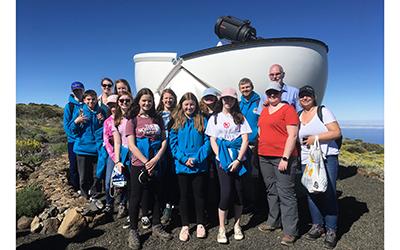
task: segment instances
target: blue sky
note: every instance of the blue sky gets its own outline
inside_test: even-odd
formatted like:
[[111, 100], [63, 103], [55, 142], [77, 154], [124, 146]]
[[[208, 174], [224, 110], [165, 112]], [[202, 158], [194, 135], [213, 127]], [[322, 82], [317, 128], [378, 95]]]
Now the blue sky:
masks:
[[99, 0], [93, 1], [62, 0], [58, 1], [38, 0], [17, 0], [16, 31], [17, 36], [16, 49], [16, 81], [16, 103], [44, 103], [65, 105], [72, 81], [81, 80], [87, 89], [91, 88], [100, 92], [100, 79], [107, 76], [113, 79], [125, 78], [134, 86], [134, 70], [133, 55], [143, 52], [177, 52], [178, 55], [214, 46], [219, 41], [214, 32], [214, 24], [219, 16], [230, 15], [243, 19], [249, 19], [257, 30], [257, 35], [265, 38], [282, 37], [303, 37], [321, 40], [329, 46], [328, 61], [328, 83], [323, 103], [331, 109], [339, 120], [383, 120], [384, 80], [384, 28], [383, 0], [322, 1], [318, 0], [288, 1], [257, 1], [253, 3], [241, 1], [157, 1]]

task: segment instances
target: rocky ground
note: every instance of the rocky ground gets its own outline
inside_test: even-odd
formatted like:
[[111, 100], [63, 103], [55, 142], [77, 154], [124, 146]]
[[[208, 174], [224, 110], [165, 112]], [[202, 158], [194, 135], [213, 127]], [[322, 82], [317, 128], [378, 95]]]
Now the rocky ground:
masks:
[[[384, 183], [378, 179], [359, 174], [355, 168], [340, 168], [338, 184], [339, 216], [339, 241], [336, 249], [384, 249]], [[178, 240], [179, 226], [179, 216], [175, 210], [173, 222], [166, 228], [174, 234], [174, 239], [168, 242], [159, 241], [151, 236], [151, 230], [145, 230], [141, 229], [143, 249], [248, 249], [285, 248], [280, 245], [281, 232], [262, 233], [256, 227], [266, 219], [266, 209], [254, 214], [249, 212], [243, 216], [242, 227], [246, 238], [240, 242], [233, 240], [233, 219], [229, 220], [228, 230], [229, 244], [221, 245], [216, 242], [217, 226], [212, 224], [207, 225], [208, 237], [202, 240], [196, 239], [193, 224], [189, 242], [183, 243]], [[99, 225], [93, 225], [77, 236], [70, 239], [55, 233], [30, 233], [30, 230], [17, 230], [16, 241], [17, 249], [127, 249], [128, 230], [122, 228], [125, 218], [109, 222], [100, 219]], [[41, 168], [47, 171], [35, 171], [34, 178], [29, 178], [30, 182], [36, 181], [42, 185], [49, 200], [54, 207], [65, 212], [67, 207], [78, 207], [78, 211], [84, 211], [86, 207], [85, 201], [74, 194], [66, 184], [65, 176], [67, 169], [67, 161], [65, 157], [47, 162]], [[293, 249], [321, 249], [323, 244], [323, 238], [313, 242], [306, 241], [303, 236], [294, 243]], [[309, 218], [306, 207], [300, 206], [301, 216], [301, 236], [309, 229]], [[27, 184], [22, 182], [17, 184], [17, 189]]]

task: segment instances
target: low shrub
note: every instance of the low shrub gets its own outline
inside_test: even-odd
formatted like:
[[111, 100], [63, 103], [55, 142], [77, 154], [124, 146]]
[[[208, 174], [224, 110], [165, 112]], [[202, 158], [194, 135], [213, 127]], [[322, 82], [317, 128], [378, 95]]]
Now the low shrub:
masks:
[[43, 192], [40, 187], [36, 185], [28, 186], [16, 192], [16, 215], [17, 219], [24, 215], [30, 217], [37, 215], [42, 212], [45, 207], [46, 203], [45, 196]]

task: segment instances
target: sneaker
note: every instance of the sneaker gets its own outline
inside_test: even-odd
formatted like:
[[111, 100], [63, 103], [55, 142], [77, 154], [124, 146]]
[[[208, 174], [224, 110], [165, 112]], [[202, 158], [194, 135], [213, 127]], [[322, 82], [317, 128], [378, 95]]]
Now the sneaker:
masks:
[[128, 216], [126, 221], [122, 226], [123, 230], [124, 229], [130, 228], [131, 224], [130, 223], [130, 217]]
[[97, 209], [98, 210], [102, 210], [104, 207], [104, 205], [101, 200], [93, 198], [94, 197], [90, 197], [89, 199], [90, 203], [94, 204], [94, 205]]
[[244, 237], [243, 233], [242, 232], [241, 227], [239, 225], [235, 225], [234, 228], [234, 239], [240, 241], [238, 240], [242, 240]]
[[296, 237], [294, 236], [285, 234], [282, 238], [281, 242], [279, 242], [283, 245], [288, 246], [292, 246], [296, 239]]
[[167, 207], [163, 210], [163, 214], [160, 220], [162, 221], [160, 222], [164, 225], [170, 222], [171, 219], [172, 209], [170, 206], [169, 208]]
[[128, 242], [129, 248], [134, 249], [140, 249], [141, 246], [139, 236], [138, 230], [132, 229], [129, 231]]
[[276, 230], [280, 230], [282, 228], [280, 227], [275, 227], [271, 226], [266, 223], [264, 223], [260, 225], [259, 224], [258, 228], [260, 231], [265, 232], [271, 232]]
[[189, 240], [189, 227], [187, 226], [183, 226], [179, 234], [179, 240], [185, 242]]
[[321, 237], [325, 232], [324, 228], [321, 225], [317, 224], [313, 224], [311, 228], [307, 233], [305, 237], [308, 240], [314, 241]]
[[227, 240], [225, 229], [223, 228], [219, 228], [217, 238], [217, 242], [221, 244], [225, 244], [228, 243], [228, 238]]
[[330, 249], [336, 248], [335, 247], [337, 242], [336, 231], [334, 230], [328, 229], [326, 235], [324, 242], [324, 247]]
[[150, 217], [144, 216], [141, 218], [142, 227], [143, 229], [147, 229], [151, 227], [151, 222], [149, 218]]
[[112, 214], [113, 212], [113, 208], [111, 204], [106, 204], [104, 209], [103, 212], [105, 212], [107, 214]]
[[160, 224], [152, 227], [152, 235], [159, 238], [163, 240], [170, 240], [172, 239], [172, 235], [164, 230], [161, 224]]
[[196, 233], [196, 237], [201, 239], [206, 237], [206, 231], [205, 227], [202, 224], [198, 224], [197, 226]]
[[128, 215], [128, 211], [125, 205], [121, 204], [120, 204], [118, 208], [117, 220], [118, 219], [122, 218]]

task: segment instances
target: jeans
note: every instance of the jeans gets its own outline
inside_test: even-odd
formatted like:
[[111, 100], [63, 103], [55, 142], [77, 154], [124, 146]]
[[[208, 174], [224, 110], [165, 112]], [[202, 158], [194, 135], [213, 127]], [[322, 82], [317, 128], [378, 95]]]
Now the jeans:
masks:
[[76, 155], [73, 150], [74, 142], [68, 142], [68, 148], [69, 168], [69, 183], [76, 191], [80, 189], [79, 182], [79, 176], [78, 172]]
[[[112, 157], [108, 157], [108, 159], [106, 169], [105, 184], [106, 200], [106, 204], [113, 205], [114, 203], [114, 199], [110, 194], [110, 189], [111, 175], [115, 164], [111, 158]], [[120, 197], [120, 204], [126, 205], [127, 201], [127, 187], [124, 187], [122, 190]]]
[[[327, 189], [324, 193], [320, 193], [312, 194], [308, 193], [307, 197], [309, 209], [311, 216], [313, 224], [325, 225], [327, 229], [335, 230], [336, 232], [337, 226], [338, 208], [338, 204], [336, 194], [336, 183], [338, 172], [339, 163], [338, 162], [338, 155], [331, 155], [326, 157], [325, 166], [328, 179], [328, 185]], [[304, 172], [305, 164], [302, 164], [302, 169]]]

